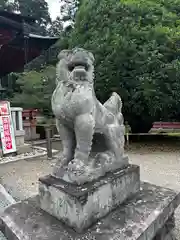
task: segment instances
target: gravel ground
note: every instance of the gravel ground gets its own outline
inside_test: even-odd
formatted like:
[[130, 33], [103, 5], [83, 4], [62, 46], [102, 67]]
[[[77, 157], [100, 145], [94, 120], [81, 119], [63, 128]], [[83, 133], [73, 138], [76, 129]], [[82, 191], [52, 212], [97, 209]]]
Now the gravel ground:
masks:
[[46, 151], [43, 149], [35, 149], [34, 147], [34, 150], [30, 152], [27, 152], [13, 156], [1, 157], [0, 158], [0, 164], [8, 163], [10, 162], [14, 162], [19, 160], [30, 159], [36, 157], [40, 157], [46, 155]]
[[[175, 190], [180, 191], [180, 143], [176, 142], [172, 144], [167, 143], [145, 144], [132, 144], [127, 151], [131, 162], [140, 165], [141, 169], [141, 179], [158, 185], [174, 189]], [[7, 164], [1, 165], [0, 170], [0, 177], [2, 183], [6, 188], [13, 196], [17, 200], [23, 199], [33, 195], [37, 193], [38, 189], [38, 179], [39, 177], [49, 173], [51, 170], [52, 161], [47, 160], [44, 156], [44, 158], [35, 159], [31, 160], [24, 160]], [[176, 226], [175, 233], [178, 240], [180, 240], [180, 208], [178, 208], [176, 212]], [[60, 143], [56, 141], [53, 145], [53, 149], [61, 149]]]
[[[141, 178], [143, 181], [147, 181], [155, 184], [161, 186], [173, 189], [180, 192], [180, 145], [169, 146], [161, 144], [159, 145], [153, 145], [149, 146], [145, 145], [137, 146], [132, 147], [128, 152], [129, 157], [131, 162], [140, 166], [141, 172]], [[175, 235], [177, 240], [180, 240], [180, 206], [176, 211], [175, 215], [176, 221]]]

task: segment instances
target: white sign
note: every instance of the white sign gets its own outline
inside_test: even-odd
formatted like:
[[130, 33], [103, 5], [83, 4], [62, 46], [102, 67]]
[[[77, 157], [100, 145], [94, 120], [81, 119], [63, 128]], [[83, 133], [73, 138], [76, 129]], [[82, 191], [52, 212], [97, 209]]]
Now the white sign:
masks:
[[7, 101], [0, 101], [0, 135], [2, 148], [3, 154], [5, 154], [12, 153], [17, 151], [16, 146], [14, 130], [13, 125], [10, 108], [10, 103]]

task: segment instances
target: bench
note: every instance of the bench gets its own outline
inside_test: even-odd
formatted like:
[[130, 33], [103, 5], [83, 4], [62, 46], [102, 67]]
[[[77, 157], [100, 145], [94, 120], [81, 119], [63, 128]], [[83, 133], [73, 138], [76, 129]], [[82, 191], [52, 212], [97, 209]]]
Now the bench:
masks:
[[125, 136], [126, 144], [129, 145], [129, 137], [134, 135], [135, 136], [140, 136], [157, 135], [161, 135], [170, 136], [170, 133], [172, 133], [172, 136], [180, 136], [180, 122], [154, 122], [152, 127], [150, 131], [147, 133], [132, 133], [129, 131], [129, 127], [126, 128], [126, 132]]
[[158, 131], [162, 130], [164, 132], [169, 131], [167, 132], [172, 131], [180, 131], [180, 122], [154, 122], [152, 129], [149, 131]]

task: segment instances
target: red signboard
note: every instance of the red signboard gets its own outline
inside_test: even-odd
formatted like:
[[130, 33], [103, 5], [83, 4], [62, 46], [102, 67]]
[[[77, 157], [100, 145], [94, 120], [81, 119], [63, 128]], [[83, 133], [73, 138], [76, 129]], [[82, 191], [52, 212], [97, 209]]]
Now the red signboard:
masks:
[[3, 116], [2, 118], [2, 122], [4, 130], [4, 139], [6, 150], [11, 150], [12, 148], [12, 140], [10, 128], [10, 120], [9, 116]]
[[16, 152], [16, 147], [14, 131], [12, 121], [10, 109], [10, 105], [9, 102], [5, 101], [1, 101], [0, 104], [0, 136], [3, 153], [6, 154], [14, 152]]

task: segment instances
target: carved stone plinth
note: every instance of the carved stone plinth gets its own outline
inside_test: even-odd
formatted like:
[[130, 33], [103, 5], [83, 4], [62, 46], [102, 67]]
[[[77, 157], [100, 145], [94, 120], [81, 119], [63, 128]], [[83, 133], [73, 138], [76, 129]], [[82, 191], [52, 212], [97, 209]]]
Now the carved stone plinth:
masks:
[[173, 215], [169, 217], [169, 218], [164, 225], [158, 232], [154, 238], [152, 239], [155, 240], [177, 240], [175, 236], [174, 235], [173, 230], [175, 226], [175, 224], [174, 213]]
[[140, 191], [140, 178], [139, 167], [134, 165], [130, 165], [123, 169], [112, 172], [107, 174], [96, 181], [89, 183], [85, 184], [81, 186], [70, 184], [62, 180], [49, 176], [40, 179], [40, 185], [39, 189], [40, 193], [40, 204], [41, 208], [53, 216], [54, 216], [69, 226], [73, 228], [78, 232], [81, 232], [106, 215], [126, 200], [131, 197], [135, 194]]
[[39, 196], [15, 204], [7, 208], [1, 216], [2, 223], [0, 226], [6, 237], [11, 240], [40, 240], [44, 239], [53, 240], [86, 240], [84, 239], [93, 240], [170, 240], [175, 240], [175, 239], [171, 231], [174, 225], [173, 218], [174, 212], [180, 201], [180, 194], [174, 192], [174, 191], [146, 183], [142, 183], [140, 192], [124, 204], [117, 208], [105, 217], [101, 219], [94, 225], [86, 231], [80, 234], [63, 224], [58, 220], [39, 208]]

